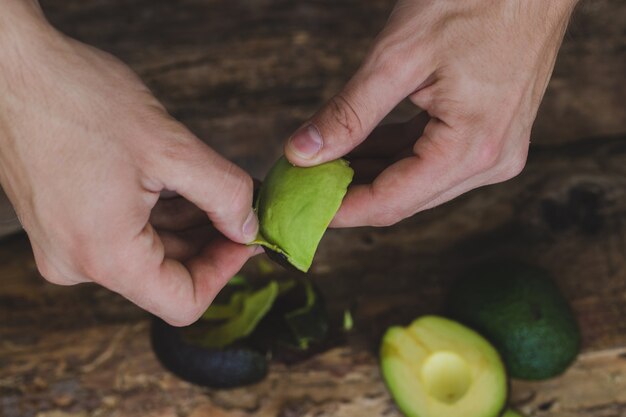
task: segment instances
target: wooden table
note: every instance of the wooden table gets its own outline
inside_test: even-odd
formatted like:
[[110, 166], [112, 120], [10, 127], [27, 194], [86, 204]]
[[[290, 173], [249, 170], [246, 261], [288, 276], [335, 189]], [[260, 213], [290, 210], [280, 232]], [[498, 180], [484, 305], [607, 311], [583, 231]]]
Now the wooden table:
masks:
[[[323, 240], [310, 278], [320, 285], [336, 318], [347, 308], [353, 312], [356, 328], [341, 345], [295, 366], [273, 365], [268, 379], [256, 386], [230, 391], [208, 391], [182, 382], [162, 369], [149, 349], [147, 315], [123, 299], [97, 286], [57, 287], [45, 283], [38, 275], [26, 237], [19, 236], [0, 242], [0, 416], [9, 417], [151, 416], [156, 417], [323, 417], [400, 416], [383, 385], [375, 358], [380, 335], [391, 324], [404, 323], [421, 314], [438, 312], [449, 283], [469, 265], [493, 257], [515, 257], [546, 267], [554, 274], [581, 322], [585, 353], [563, 377], [541, 383], [513, 382], [512, 403], [531, 416], [596, 417], [626, 416], [626, 142], [624, 31], [626, 4], [620, 0], [598, 0], [583, 3], [573, 21], [536, 124], [529, 163], [523, 174], [508, 183], [477, 190], [441, 207], [425, 212], [388, 229], [331, 230]], [[381, 28], [393, 2], [385, 0], [342, 0], [298, 1], [276, 0], [151, 2], [147, 0], [41, 1], [51, 20], [66, 33], [110, 51], [132, 65], [172, 113], [213, 146], [260, 178], [280, 152], [281, 141], [304, 119], [337, 90], [357, 66], [374, 34]], [[404, 104], [391, 116], [395, 120], [407, 117], [413, 110]], [[253, 261], [244, 269], [249, 276], [258, 272]]]

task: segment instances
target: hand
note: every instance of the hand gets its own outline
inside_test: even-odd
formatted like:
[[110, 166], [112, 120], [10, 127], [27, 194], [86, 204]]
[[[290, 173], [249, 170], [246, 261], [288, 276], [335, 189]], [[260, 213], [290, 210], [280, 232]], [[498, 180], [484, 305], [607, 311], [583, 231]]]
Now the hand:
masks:
[[[112, 56], [61, 35], [47, 24], [35, 2], [19, 1], [5, 4], [0, 21], [0, 181], [11, 200], [31, 242], [38, 268], [44, 277], [54, 283], [65, 285], [93, 281], [121, 294], [142, 307], [175, 325], [190, 324], [202, 313], [225, 283], [258, 249], [242, 245], [255, 237], [258, 225], [252, 206], [252, 179], [240, 169], [217, 154], [171, 117], [132, 71]], [[161, 201], [150, 218], [161, 192], [170, 194], [174, 191], [200, 208], [196, 209], [180, 197]], [[208, 217], [223, 236], [209, 233]], [[199, 222], [204, 225], [198, 232], [187, 230]]]
[[[470, 1], [400, 0], [359, 70], [343, 89], [288, 140], [284, 152], [292, 163], [301, 166], [315, 165], [346, 155], [370, 136], [352, 155], [357, 175], [365, 161], [374, 162], [378, 170], [367, 172], [377, 174], [371, 183], [352, 186], [332, 224], [336, 227], [391, 225], [422, 210], [438, 205], [476, 187], [506, 180], [518, 174], [525, 164], [532, 125], [552, 71], [558, 49], [575, 2], [571, 0], [474, 0]], [[398, 103], [407, 97], [426, 113], [404, 124], [375, 128]]]

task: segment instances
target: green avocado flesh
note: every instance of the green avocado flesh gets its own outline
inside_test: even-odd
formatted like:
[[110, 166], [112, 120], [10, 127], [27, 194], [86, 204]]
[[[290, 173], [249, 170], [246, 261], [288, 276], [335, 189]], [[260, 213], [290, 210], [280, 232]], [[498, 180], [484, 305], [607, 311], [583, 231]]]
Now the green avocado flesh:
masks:
[[580, 334], [576, 320], [567, 302], [548, 273], [536, 267], [513, 261], [500, 261], [484, 265], [472, 271], [453, 287], [448, 302], [451, 317], [477, 330], [492, 342], [500, 352], [510, 374], [514, 378], [537, 380], [553, 377], [563, 372], [576, 357], [580, 349]]
[[523, 417], [522, 415], [517, 412], [513, 410], [509, 409], [504, 413], [502, 417]]
[[203, 346], [213, 348], [223, 348], [231, 344], [237, 340], [249, 335], [271, 308], [278, 295], [279, 290], [277, 282], [272, 281], [265, 287], [252, 293], [238, 292], [233, 295], [228, 305], [220, 305], [210, 306], [208, 310], [203, 314], [202, 319], [207, 320], [228, 319], [223, 323], [209, 329], [196, 341]]
[[456, 322], [437, 316], [425, 316], [415, 320], [408, 328], [394, 327], [388, 329], [383, 339], [381, 349], [381, 365], [383, 376], [390, 391], [400, 410], [408, 417], [498, 417], [505, 407], [508, 390], [508, 383], [504, 366], [496, 350], [481, 336], [472, 330]]
[[258, 382], [267, 374], [269, 357], [281, 361], [299, 361], [315, 353], [326, 341], [329, 334], [329, 319], [322, 295], [312, 282], [304, 277], [273, 279], [249, 280], [239, 275], [232, 278], [197, 322], [184, 328], [176, 328], [157, 318], [153, 320], [151, 335], [153, 348], [162, 364], [173, 373], [190, 382], [214, 388], [231, 388]]
[[340, 159], [313, 167], [304, 168], [291, 165], [285, 157], [281, 157], [272, 168], [263, 182], [255, 206], [260, 223], [258, 238], [251, 244], [258, 244], [284, 256], [295, 268], [304, 272], [308, 271], [319, 243], [327, 228], [340, 206], [353, 176], [353, 171], [345, 160]]

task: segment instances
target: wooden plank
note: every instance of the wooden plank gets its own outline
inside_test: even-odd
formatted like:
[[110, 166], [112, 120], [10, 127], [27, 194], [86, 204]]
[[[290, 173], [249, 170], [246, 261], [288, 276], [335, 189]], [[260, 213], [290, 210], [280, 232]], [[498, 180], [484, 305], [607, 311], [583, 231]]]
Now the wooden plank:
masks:
[[[358, 66], [376, 33], [382, 28], [395, 0], [325, 0], [305, 3], [286, 0], [249, 0], [242, 2], [195, 0], [156, 3], [148, 0], [69, 0], [59, 1], [41, 0], [53, 23], [64, 32], [111, 52], [128, 63], [136, 70], [171, 111], [201, 137], [227, 156], [234, 159], [257, 177], [261, 178], [280, 151], [280, 143], [326, 100], [337, 93]], [[587, 137], [607, 135], [626, 131], [626, 110], [622, 98], [626, 96], [623, 23], [626, 19], [626, 3], [620, 0], [595, 0], [580, 3], [558, 59], [552, 82], [549, 86], [533, 132], [533, 141], [543, 144], [559, 144]], [[412, 106], [403, 105], [391, 119], [404, 119], [413, 113]]]
[[[0, 243], [0, 416], [11, 417], [153, 416], [158, 417], [333, 416], [357, 417], [373, 415], [399, 416], [378, 375], [375, 353], [381, 333], [391, 324], [405, 323], [420, 314], [441, 311], [448, 285], [469, 265], [491, 257], [515, 257], [546, 267], [554, 274], [581, 322], [585, 354], [564, 377], [543, 383], [515, 383], [513, 400], [531, 416], [588, 417], [626, 416], [624, 348], [626, 344], [626, 148], [624, 135], [609, 135], [626, 131], [623, 46], [626, 3], [619, 0], [597, 0], [581, 4], [561, 54], [536, 125], [529, 164], [523, 175], [503, 185], [484, 188], [390, 228], [329, 231], [323, 242], [311, 275], [327, 297], [332, 316], [338, 318], [346, 307], [352, 310], [357, 327], [342, 346], [292, 368], [276, 364], [267, 380], [255, 387], [228, 392], [208, 391], [183, 383], [161, 369], [148, 348], [146, 315], [122, 298], [96, 286], [58, 287], [44, 283], [39, 277], [26, 239], [19, 236]], [[187, 0], [157, 3], [146, 0], [41, 1], [53, 22], [64, 32], [118, 55], [137, 70], [168, 108], [207, 142], [260, 178], [280, 151], [281, 140], [342, 85], [358, 65], [376, 31], [382, 26], [393, 1], [326, 0], [306, 3], [283, 0], [253, 0], [238, 2]], [[402, 119], [412, 112], [410, 106], [401, 106], [391, 119]], [[255, 275], [255, 264], [246, 265], [248, 275]]]
[[[0, 411], [7, 416], [34, 416], [45, 411], [92, 412], [96, 415], [134, 416], [153, 411], [155, 416], [201, 414], [208, 410], [225, 415], [362, 416], [365, 408], [390, 416], [398, 415], [380, 381], [375, 355], [380, 335], [388, 325], [407, 322], [420, 314], [441, 311], [447, 287], [460, 272], [481, 259], [513, 256], [551, 269], [566, 295], [571, 300], [583, 332], [585, 356], [579, 364], [563, 378], [541, 384], [515, 384], [515, 402], [535, 416], [617, 416], [624, 412], [623, 393], [626, 339], [626, 256], [623, 225], [626, 218], [626, 142], [620, 137], [583, 141], [563, 147], [534, 150], [525, 173], [511, 182], [478, 190], [449, 204], [417, 216], [391, 228], [330, 231], [325, 238], [310, 276], [325, 294], [333, 317], [339, 318], [344, 308], [351, 308], [357, 326], [342, 348], [332, 350], [306, 363], [290, 367], [275, 365], [267, 381], [253, 388], [224, 392], [208, 392], [182, 383], [161, 369], [149, 350], [145, 317], [140, 311], [116, 295], [95, 286], [58, 287], [42, 283], [24, 237], [5, 242], [0, 248], [0, 275], [4, 280], [0, 292]], [[256, 274], [254, 261], [245, 267], [249, 276]]]
[[[85, 331], [51, 332], [46, 335], [48, 346], [57, 345], [54, 349], [40, 350], [35, 347], [13, 346], [10, 351], [14, 359], [8, 370], [14, 377], [8, 376], [5, 368], [0, 376], [0, 410], [5, 417], [76, 417], [80, 416], [227, 417], [269, 417], [282, 416], [321, 417], [343, 417], [376, 416], [401, 417], [385, 387], [378, 370], [376, 358], [371, 352], [347, 347], [333, 349], [296, 366], [274, 365], [267, 379], [251, 387], [225, 391], [205, 390], [178, 380], [159, 366], [148, 347], [147, 321], [132, 325], [111, 325]], [[531, 417], [613, 417], [626, 415], [626, 348], [584, 354], [562, 377], [543, 382], [514, 382], [512, 388], [512, 404]], [[24, 365], [37, 355], [37, 365], [31, 368]]]

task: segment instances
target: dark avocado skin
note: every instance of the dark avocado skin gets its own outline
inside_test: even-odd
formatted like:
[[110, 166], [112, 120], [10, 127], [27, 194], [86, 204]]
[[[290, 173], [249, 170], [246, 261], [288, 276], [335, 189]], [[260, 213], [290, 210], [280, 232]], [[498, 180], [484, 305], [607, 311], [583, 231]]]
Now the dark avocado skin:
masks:
[[557, 376], [567, 369], [579, 353], [581, 340], [578, 325], [569, 305], [550, 276], [545, 270], [516, 261], [495, 261], [475, 268], [455, 284], [449, 296], [447, 306], [449, 316], [475, 329], [489, 339], [501, 354], [511, 377], [530, 380], [540, 380]]
[[301, 274], [303, 273], [292, 265], [284, 254], [274, 251], [264, 246], [263, 248], [267, 256], [273, 261], [287, 270], [296, 273]]
[[151, 332], [151, 343], [156, 356], [164, 367], [182, 379], [195, 384], [213, 388], [231, 388], [248, 385], [261, 381], [267, 375], [268, 365], [265, 356], [253, 350], [242, 348], [231, 348], [223, 350], [209, 349], [189, 344], [183, 339], [179, 329], [170, 325], [155, 316], [152, 321]]

